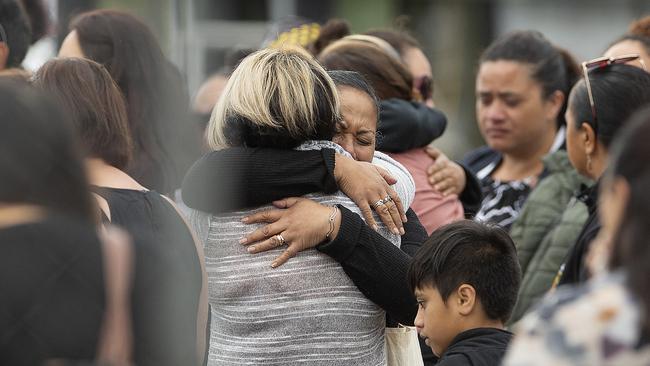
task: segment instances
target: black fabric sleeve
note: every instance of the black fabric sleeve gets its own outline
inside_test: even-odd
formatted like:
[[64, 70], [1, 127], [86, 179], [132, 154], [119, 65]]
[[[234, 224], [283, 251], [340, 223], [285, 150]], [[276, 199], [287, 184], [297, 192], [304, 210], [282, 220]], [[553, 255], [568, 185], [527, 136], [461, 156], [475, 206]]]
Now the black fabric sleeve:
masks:
[[334, 176], [335, 154], [334, 149], [323, 149], [319, 151], [301, 151], [261, 148], [242, 148], [237, 147], [207, 153], [191, 167], [184, 180], [182, 190], [183, 201], [189, 207], [211, 213], [220, 213], [242, 208], [259, 206], [280, 199], [291, 196], [299, 196], [314, 192], [334, 193], [338, 190]]
[[417, 304], [413, 294], [409, 288], [407, 280], [407, 273], [411, 257], [375, 231], [368, 227], [358, 215], [339, 205], [341, 213], [341, 225], [337, 237], [330, 242], [319, 245], [317, 249], [339, 262], [346, 273], [365, 296], [385, 310], [392, 319], [404, 324], [413, 324], [414, 319], [417, 312]]
[[411, 256], [412, 258], [429, 236], [421, 223], [415, 212], [410, 208], [405, 212], [408, 220], [404, 225], [405, 234], [401, 236], [401, 250]]
[[380, 121], [378, 128], [379, 136], [377, 142], [377, 150], [384, 152], [393, 152], [397, 153], [407, 151], [416, 148], [426, 146], [444, 133], [447, 123], [447, 117], [439, 110], [430, 108], [424, 104], [396, 99], [389, 99], [381, 102]]
[[464, 190], [460, 193], [459, 199], [463, 206], [466, 218], [471, 218], [477, 213], [480, 208], [483, 198], [482, 189], [477, 177], [466, 166], [461, 163], [458, 164], [463, 168], [466, 178], [466, 184]]

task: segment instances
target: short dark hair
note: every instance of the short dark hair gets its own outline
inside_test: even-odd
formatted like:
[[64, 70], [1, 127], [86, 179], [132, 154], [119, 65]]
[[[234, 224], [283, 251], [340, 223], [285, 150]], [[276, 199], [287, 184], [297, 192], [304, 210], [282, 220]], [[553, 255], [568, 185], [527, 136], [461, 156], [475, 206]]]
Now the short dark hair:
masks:
[[368, 95], [375, 105], [377, 111], [377, 115], [379, 118], [380, 106], [380, 102], [374, 90], [365, 77], [359, 73], [354, 71], [336, 70], [331, 70], [327, 72], [334, 82], [337, 87], [343, 86], [350, 87], [356, 90], [358, 90]]
[[119, 89], [108, 72], [102, 65], [90, 60], [78, 58], [53, 59], [42, 66], [34, 76], [34, 80], [36, 85], [48, 91], [61, 102], [63, 109], [68, 115], [78, 133], [85, 151], [88, 156], [100, 158], [109, 164], [119, 169], [125, 169], [130, 159], [132, 146], [131, 136], [128, 126], [126, 107]]
[[583, 122], [587, 122], [594, 130], [597, 138], [605, 147], [609, 147], [612, 141], [620, 129], [635, 112], [644, 106], [650, 104], [650, 74], [640, 68], [624, 64], [619, 64], [591, 70], [588, 74], [596, 113], [596, 121], [593, 120], [593, 115], [584, 79], [574, 86], [570, 99], [569, 111], [575, 119], [575, 128], [579, 128]]
[[7, 38], [6, 43], [9, 49], [9, 55], [5, 66], [9, 68], [15, 67], [19, 67], [23, 60], [31, 43], [31, 30], [28, 19], [22, 6], [17, 0], [0, 0], [0, 24], [3, 28]]
[[444, 301], [463, 283], [473, 286], [487, 316], [491, 319], [507, 322], [515, 305], [521, 280], [521, 271], [514, 243], [506, 231], [499, 227], [467, 220], [462, 220], [437, 229], [416, 253], [409, 269], [408, 278], [412, 290], [428, 286], [436, 288]]
[[36, 204], [51, 212], [63, 213], [93, 223], [96, 218], [95, 206], [89, 191], [87, 180], [77, 143], [70, 125], [65, 119], [58, 107], [49, 97], [31, 87], [27, 82], [0, 78], [0, 126], [0, 169], [3, 173], [0, 183], [0, 203]]

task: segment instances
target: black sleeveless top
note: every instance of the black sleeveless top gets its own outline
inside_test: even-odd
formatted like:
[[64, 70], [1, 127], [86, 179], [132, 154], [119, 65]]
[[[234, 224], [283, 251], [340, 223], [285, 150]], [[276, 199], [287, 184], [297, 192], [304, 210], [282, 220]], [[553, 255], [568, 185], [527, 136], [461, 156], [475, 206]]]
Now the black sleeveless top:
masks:
[[134, 338], [136, 342], [134, 360], [137, 365], [194, 365], [198, 362], [196, 358], [197, 312], [202, 282], [202, 274], [194, 240], [188, 227], [176, 210], [165, 198], [155, 191], [145, 191], [100, 187], [93, 187], [91, 190], [106, 200], [110, 209], [111, 223], [125, 229], [134, 239], [136, 258], [136, 274], [134, 283], [133, 300]]
[[85, 360], [94, 360], [105, 306], [102, 251], [94, 226], [65, 216], [51, 214], [39, 222], [27, 223], [0, 229], [0, 365], [40, 365], [47, 359], [56, 358]]

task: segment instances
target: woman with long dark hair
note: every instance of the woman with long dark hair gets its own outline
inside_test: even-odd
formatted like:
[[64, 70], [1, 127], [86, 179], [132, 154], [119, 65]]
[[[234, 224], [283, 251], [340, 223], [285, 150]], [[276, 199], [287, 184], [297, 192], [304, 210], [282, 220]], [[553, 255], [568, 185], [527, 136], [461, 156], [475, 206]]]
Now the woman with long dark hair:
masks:
[[130, 14], [113, 10], [95, 10], [78, 16], [70, 22], [70, 32], [64, 41], [59, 52], [59, 57], [80, 57], [87, 58], [104, 65], [123, 93], [126, 102], [129, 127], [133, 141], [133, 160], [126, 170], [136, 181], [149, 188], [168, 195], [178, 188], [185, 171], [197, 156], [197, 141], [199, 133], [189, 117], [189, 100], [182, 77], [176, 67], [167, 60], [154, 35], [144, 23]]

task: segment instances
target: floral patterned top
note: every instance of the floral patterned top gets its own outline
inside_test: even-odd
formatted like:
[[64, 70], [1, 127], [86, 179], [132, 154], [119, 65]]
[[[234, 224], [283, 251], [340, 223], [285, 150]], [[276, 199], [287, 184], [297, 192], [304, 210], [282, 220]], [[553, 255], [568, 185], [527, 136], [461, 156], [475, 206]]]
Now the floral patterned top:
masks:
[[532, 365], [592, 365], [650, 365], [650, 345], [642, 341], [639, 309], [637, 303], [624, 285], [626, 277], [621, 273], [608, 273], [595, 278], [582, 287], [565, 287], [548, 296], [537, 310], [527, 316], [517, 325], [513, 342], [504, 362], [507, 366]]

